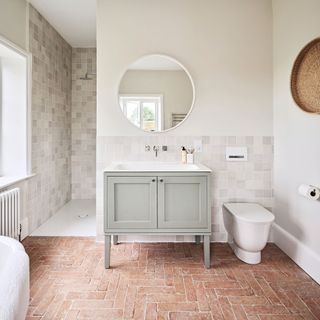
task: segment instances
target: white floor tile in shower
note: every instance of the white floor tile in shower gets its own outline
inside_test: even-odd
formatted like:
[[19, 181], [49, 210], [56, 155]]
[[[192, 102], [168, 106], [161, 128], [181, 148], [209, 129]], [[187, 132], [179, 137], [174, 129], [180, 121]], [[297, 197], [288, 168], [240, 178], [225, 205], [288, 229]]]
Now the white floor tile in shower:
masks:
[[95, 200], [72, 200], [64, 206], [53, 216], [32, 233], [31, 236], [96, 236], [96, 217]]

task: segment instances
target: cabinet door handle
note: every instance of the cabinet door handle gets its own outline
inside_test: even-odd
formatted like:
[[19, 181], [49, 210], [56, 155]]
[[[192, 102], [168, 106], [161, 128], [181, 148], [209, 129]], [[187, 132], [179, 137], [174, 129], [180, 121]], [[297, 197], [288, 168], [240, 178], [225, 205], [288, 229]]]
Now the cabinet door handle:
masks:
[[157, 179], [152, 179], [152, 182], [155, 182], [156, 180]]
[[161, 179], [158, 181], [162, 182], [165, 180]]

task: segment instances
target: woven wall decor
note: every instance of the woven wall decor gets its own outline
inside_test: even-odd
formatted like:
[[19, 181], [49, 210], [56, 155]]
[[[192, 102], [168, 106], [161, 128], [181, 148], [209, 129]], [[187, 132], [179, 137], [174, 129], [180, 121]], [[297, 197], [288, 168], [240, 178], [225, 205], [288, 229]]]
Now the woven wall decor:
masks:
[[307, 112], [314, 113], [320, 113], [320, 38], [317, 38], [306, 45], [301, 51], [296, 59], [292, 70], [291, 79], [291, 90], [293, 98], [297, 105], [303, 110]]

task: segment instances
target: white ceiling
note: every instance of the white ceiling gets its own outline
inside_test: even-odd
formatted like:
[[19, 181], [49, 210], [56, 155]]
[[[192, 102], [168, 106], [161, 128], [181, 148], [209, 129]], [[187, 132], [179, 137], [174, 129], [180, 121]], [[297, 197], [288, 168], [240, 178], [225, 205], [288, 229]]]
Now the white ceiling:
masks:
[[28, 0], [47, 20], [60, 34], [72, 47], [96, 47], [96, 0]]

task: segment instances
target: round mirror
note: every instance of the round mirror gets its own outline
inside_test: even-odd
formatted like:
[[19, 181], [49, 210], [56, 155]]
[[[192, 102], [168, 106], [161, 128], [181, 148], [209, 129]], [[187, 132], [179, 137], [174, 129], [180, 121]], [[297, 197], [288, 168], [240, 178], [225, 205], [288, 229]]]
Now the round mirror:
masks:
[[186, 69], [177, 61], [169, 57], [161, 55], [151, 55], [141, 58], [129, 66], [122, 78], [119, 87], [119, 101], [121, 109], [127, 119], [137, 127], [145, 131], [152, 132], [162, 132], [175, 127], [182, 123], [190, 113], [193, 106], [194, 98], [194, 86], [190, 75]]

